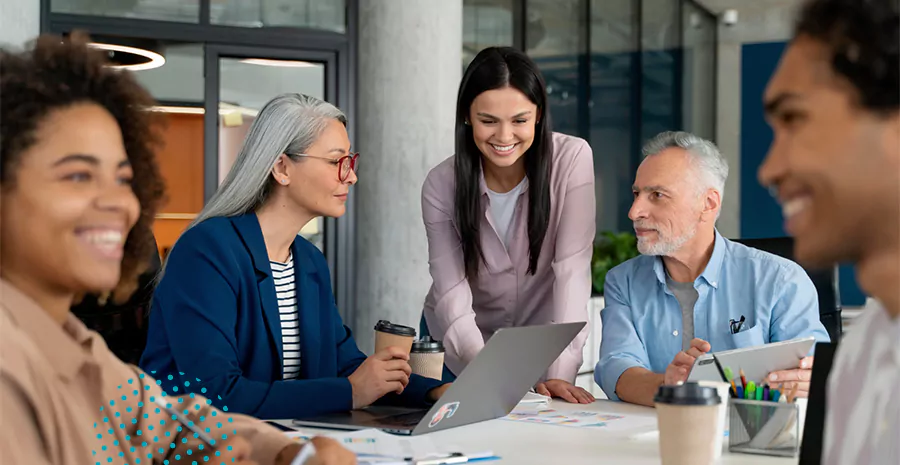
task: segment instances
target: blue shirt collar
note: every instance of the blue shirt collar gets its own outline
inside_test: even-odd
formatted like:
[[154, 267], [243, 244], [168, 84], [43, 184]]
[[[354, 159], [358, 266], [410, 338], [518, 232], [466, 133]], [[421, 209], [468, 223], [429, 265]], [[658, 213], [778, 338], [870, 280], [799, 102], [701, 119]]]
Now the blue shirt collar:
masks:
[[[714, 288], [718, 288], [719, 284], [719, 278], [723, 262], [727, 252], [727, 240], [715, 229], [715, 240], [713, 253], [705, 269], [698, 279], [703, 279], [706, 283]], [[662, 257], [656, 257], [654, 264], [654, 271], [658, 280], [661, 284], [666, 285], [666, 273], [663, 262]]]

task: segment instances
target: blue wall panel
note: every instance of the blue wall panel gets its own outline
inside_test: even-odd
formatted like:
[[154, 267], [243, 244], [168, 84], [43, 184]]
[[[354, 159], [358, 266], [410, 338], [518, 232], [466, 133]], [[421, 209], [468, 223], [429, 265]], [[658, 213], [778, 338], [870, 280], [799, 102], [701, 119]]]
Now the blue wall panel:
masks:
[[[747, 44], [742, 46], [741, 91], [741, 189], [741, 238], [752, 238], [780, 237], [785, 235], [780, 206], [757, 181], [757, 171], [763, 160], [772, 141], [773, 134], [771, 129], [765, 121], [763, 112], [762, 97], [768, 81], [775, 70], [786, 43], [782, 42]], [[843, 305], [849, 306], [863, 305], [865, 296], [858, 287], [852, 267], [842, 266], [840, 271], [841, 297]]]

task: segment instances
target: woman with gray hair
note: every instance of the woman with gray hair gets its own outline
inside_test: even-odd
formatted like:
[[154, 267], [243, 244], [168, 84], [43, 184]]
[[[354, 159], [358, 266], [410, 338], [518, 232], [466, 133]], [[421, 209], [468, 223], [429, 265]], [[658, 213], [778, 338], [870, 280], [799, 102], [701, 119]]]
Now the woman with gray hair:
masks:
[[438, 398], [445, 390], [438, 381], [411, 375], [407, 353], [391, 347], [365, 358], [339, 316], [333, 298], [330, 275], [324, 256], [315, 246], [297, 234], [305, 224], [319, 216], [338, 217], [344, 214], [349, 189], [357, 180], [355, 171], [358, 154], [351, 152], [344, 113], [330, 104], [301, 94], [282, 94], [266, 104], [255, 120], [234, 165], [221, 187], [170, 252], [153, 299], [147, 345], [140, 365], [158, 377], [183, 375], [200, 383], [183, 383], [188, 391], [198, 390], [223, 408], [265, 419], [295, 418], [365, 407], [379, 400], [411, 406], [424, 406]]

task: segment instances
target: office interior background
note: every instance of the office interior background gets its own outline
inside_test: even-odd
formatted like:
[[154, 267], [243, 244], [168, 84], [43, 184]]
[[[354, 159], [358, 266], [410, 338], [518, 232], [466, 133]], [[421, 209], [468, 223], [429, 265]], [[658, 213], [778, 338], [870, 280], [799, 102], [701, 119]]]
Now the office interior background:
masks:
[[[761, 95], [792, 30], [792, 14], [800, 0], [23, 0], [0, 0], [0, 44], [17, 47], [42, 32], [63, 33], [84, 28], [121, 64], [128, 65], [159, 102], [169, 122], [159, 162], [168, 184], [168, 202], [154, 229], [163, 255], [225, 177], [257, 112], [267, 100], [282, 92], [301, 92], [327, 100], [347, 112], [353, 150], [361, 152], [359, 178], [343, 218], [315, 220], [301, 232], [323, 250], [331, 267], [337, 307], [365, 352], [372, 350], [372, 328], [379, 318], [417, 326], [430, 281], [424, 228], [421, 221], [420, 190], [427, 171], [453, 153], [453, 128], [457, 87], [465, 66], [482, 47], [505, 44], [525, 50], [539, 65], [548, 84], [554, 130], [586, 138], [596, 158], [597, 231], [631, 232], [627, 213], [632, 199], [630, 188], [644, 141], [662, 130], [687, 130], [716, 142], [731, 165], [718, 231], [730, 238], [783, 237], [780, 209], [755, 178], [772, 136], [762, 117]], [[864, 300], [849, 268], [841, 268], [841, 299], [845, 305], [861, 305]], [[726, 10], [737, 12], [736, 22], [722, 20]]]

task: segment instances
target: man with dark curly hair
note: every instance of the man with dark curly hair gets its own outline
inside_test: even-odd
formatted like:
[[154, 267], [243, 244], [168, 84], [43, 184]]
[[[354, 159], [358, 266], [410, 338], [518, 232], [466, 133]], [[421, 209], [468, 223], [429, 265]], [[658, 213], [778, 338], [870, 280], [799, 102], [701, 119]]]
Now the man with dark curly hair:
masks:
[[[130, 73], [111, 70], [101, 52], [89, 50], [88, 37], [77, 33], [65, 41], [57, 36], [41, 36], [31, 49], [17, 54], [0, 49], [0, 292], [0, 409], [5, 427], [0, 435], [0, 463], [76, 465], [91, 463], [190, 463], [213, 458], [213, 463], [297, 464], [294, 457], [308, 455], [305, 464], [355, 464], [355, 456], [332, 440], [318, 438], [304, 447], [255, 418], [229, 414], [209, 406], [207, 399], [193, 395], [175, 401], [150, 376], [114, 357], [98, 334], [87, 329], [69, 310], [76, 296], [92, 293], [128, 299], [154, 245], [150, 228], [163, 194], [163, 184], [154, 156], [158, 140], [158, 122], [148, 110], [155, 102]], [[177, 405], [213, 438], [191, 433], [154, 401]]]
[[859, 283], [879, 303], [858, 318], [839, 347], [829, 379], [823, 458], [825, 464], [900, 464], [900, 342], [900, 76], [900, 0], [814, 0], [807, 3], [801, 12], [795, 35], [765, 93], [765, 109], [776, 136], [759, 173], [761, 183], [771, 188], [782, 204], [786, 230], [795, 237], [795, 258], [808, 265], [828, 266], [836, 262], [854, 262]]

